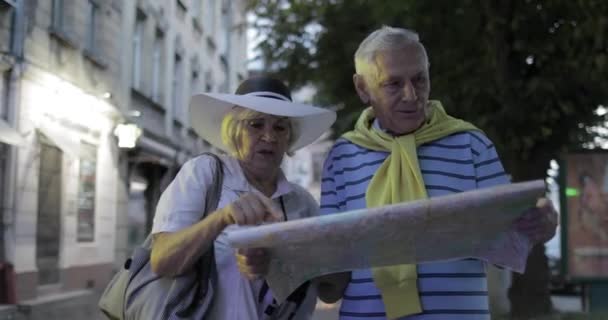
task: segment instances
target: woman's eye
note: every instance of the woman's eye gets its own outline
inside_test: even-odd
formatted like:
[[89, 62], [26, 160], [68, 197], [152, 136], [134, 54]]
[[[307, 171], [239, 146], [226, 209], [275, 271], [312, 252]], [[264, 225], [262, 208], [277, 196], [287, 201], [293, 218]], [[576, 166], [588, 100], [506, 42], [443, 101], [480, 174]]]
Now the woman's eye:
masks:
[[283, 132], [287, 130], [287, 127], [286, 126], [278, 125], [274, 127], [275, 130], [279, 132]]
[[262, 129], [264, 126], [265, 125], [261, 122], [257, 121], [251, 121], [247, 124], [251, 127], [255, 129]]

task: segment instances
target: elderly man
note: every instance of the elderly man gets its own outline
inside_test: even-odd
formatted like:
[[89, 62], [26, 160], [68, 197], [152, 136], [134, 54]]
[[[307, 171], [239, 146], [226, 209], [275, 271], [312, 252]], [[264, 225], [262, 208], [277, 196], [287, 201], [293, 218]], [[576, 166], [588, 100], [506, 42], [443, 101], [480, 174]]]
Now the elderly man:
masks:
[[[326, 160], [322, 180], [321, 213], [326, 214], [439, 196], [509, 183], [509, 177], [505, 172], [492, 142], [481, 131], [471, 124], [447, 115], [440, 101], [429, 100], [430, 86], [428, 56], [416, 33], [406, 29], [384, 27], [370, 34], [360, 45], [355, 55], [356, 73], [353, 77], [355, 88], [362, 102], [372, 106], [363, 111], [353, 130], [347, 133], [335, 143]], [[473, 259], [455, 261], [365, 269], [322, 277], [319, 281], [319, 297], [326, 302], [334, 302], [342, 298], [340, 319], [469, 319], [490, 319], [485, 267], [483, 262]], [[514, 225], [517, 230], [528, 237], [532, 243], [543, 243], [555, 234], [556, 214], [548, 200], [540, 199], [537, 207], [529, 209]]]

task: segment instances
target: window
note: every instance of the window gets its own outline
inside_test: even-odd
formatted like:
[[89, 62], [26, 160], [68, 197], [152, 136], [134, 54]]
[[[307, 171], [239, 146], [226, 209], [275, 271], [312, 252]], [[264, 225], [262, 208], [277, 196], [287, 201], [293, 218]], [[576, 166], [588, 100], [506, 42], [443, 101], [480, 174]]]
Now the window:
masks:
[[202, 27], [201, 23], [202, 19], [202, 1], [205, 1], [203, 0], [192, 0], [191, 2], [191, 6], [192, 20], [193, 28], [198, 32], [198, 36], [202, 34]]
[[192, 71], [191, 80], [191, 93], [194, 94], [200, 91], [199, 85], [200, 87], [200, 79], [199, 72], [198, 70], [194, 70]]
[[138, 10], [137, 15], [136, 21], [135, 28], [132, 41], [132, 87], [136, 89], [141, 90], [141, 77], [142, 55], [143, 42], [144, 32], [145, 16], [142, 12]]
[[58, 283], [60, 279], [59, 268], [59, 259], [61, 228], [62, 171], [62, 151], [51, 143], [46, 137], [41, 136], [40, 163], [38, 181], [38, 205], [36, 239], [36, 263], [38, 270], [38, 281], [39, 285], [51, 284]]
[[192, 0], [191, 2], [192, 14], [194, 18], [199, 19], [201, 19], [200, 18], [202, 11], [202, 1], [205, 1], [203, 0]]
[[[200, 72], [200, 68], [198, 60], [198, 56], [197, 58], [196, 56], [191, 59], [191, 65], [190, 70], [192, 70], [190, 80], [190, 96], [194, 95], [195, 93], [199, 93], [201, 90], [200, 85], [200, 79], [201, 77]], [[191, 123], [189, 117], [186, 116], [186, 120], [185, 124], [189, 127]], [[183, 112], [186, 113], [186, 111]]]
[[219, 43], [220, 52], [225, 55], [229, 54], [230, 47], [230, 43], [232, 18], [230, 12], [230, 2], [225, 0], [222, 1], [221, 16], [221, 27]]
[[216, 0], [206, 0], [208, 1], [208, 5], [205, 12], [205, 26], [207, 34], [211, 37], [215, 36], [216, 5]]
[[184, 118], [182, 102], [183, 76], [183, 64], [182, 57], [176, 53], [174, 61], [174, 69], [172, 87], [172, 98], [174, 114], [176, 118], [183, 121]]
[[187, 7], [183, 0], [176, 0], [176, 2], [178, 10], [179, 12], [180, 10], [181, 14], [185, 14], [186, 10], [187, 12]]
[[1, 2], [7, 0], [0, 0], [0, 52], [4, 52], [16, 54], [16, 41], [15, 34], [16, 12], [14, 5], [9, 2], [7, 3]]
[[89, 242], [94, 241], [95, 227], [95, 219], [96, 165], [96, 157], [95, 155], [97, 150], [95, 146], [83, 143], [81, 146], [83, 153], [89, 156], [80, 158], [79, 178], [78, 201], [77, 224], [77, 240], [80, 242]]
[[88, 19], [89, 17], [87, 28], [86, 43], [86, 47], [91, 53], [95, 53], [97, 49], [96, 28], [97, 30], [99, 8], [98, 4], [92, 0], [88, 0]]
[[[66, 6], [66, 1], [62, 0], [52, 0], [51, 15], [51, 23], [49, 29], [50, 34], [63, 45], [70, 47], [73, 49], [78, 49], [79, 47], [77, 39], [74, 33], [75, 21], [74, 13], [75, 14], [71, 1]], [[81, 24], [85, 25], [86, 21]], [[85, 16], [86, 14], [81, 15]]]
[[157, 102], [161, 102], [161, 89], [162, 69], [164, 53], [164, 36], [163, 31], [157, 30], [154, 42], [152, 58], [152, 99]]
[[207, 92], [211, 92], [213, 89], [213, 77], [210, 71], [206, 71], [205, 74], [205, 91]]
[[52, 3], [52, 28], [57, 31], [63, 31], [64, 29], [64, 1], [62, 0], [53, 0]]
[[194, 56], [191, 60], [191, 65], [190, 69], [192, 70], [191, 76], [190, 91], [191, 95], [200, 92], [200, 67], [198, 57]]

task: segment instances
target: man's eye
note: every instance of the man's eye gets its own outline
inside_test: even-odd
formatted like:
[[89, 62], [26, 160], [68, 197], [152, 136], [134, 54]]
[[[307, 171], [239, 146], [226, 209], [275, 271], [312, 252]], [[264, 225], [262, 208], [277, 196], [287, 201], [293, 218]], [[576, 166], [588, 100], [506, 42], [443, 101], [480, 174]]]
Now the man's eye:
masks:
[[413, 79], [414, 82], [418, 84], [424, 84], [425, 82], [426, 77], [425, 79], [425, 77], [421, 75], [422, 76], [418, 76]]
[[399, 86], [399, 82], [397, 81], [389, 81], [384, 84], [385, 87], [397, 87]]

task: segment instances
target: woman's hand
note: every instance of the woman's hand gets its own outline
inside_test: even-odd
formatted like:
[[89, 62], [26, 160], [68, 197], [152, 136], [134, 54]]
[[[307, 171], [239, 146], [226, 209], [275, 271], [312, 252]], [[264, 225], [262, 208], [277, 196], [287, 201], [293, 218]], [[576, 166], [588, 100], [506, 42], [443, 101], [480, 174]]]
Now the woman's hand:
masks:
[[223, 213], [226, 224], [251, 225], [257, 225], [266, 222], [275, 222], [283, 220], [283, 215], [275, 206], [271, 199], [259, 194], [253, 193], [246, 193], [225, 208]]
[[252, 248], [250, 249], [238, 249], [236, 253], [236, 257], [237, 263], [239, 270], [244, 276], [250, 280], [258, 279], [266, 275], [268, 271], [270, 262], [269, 255], [266, 249], [260, 248]]

